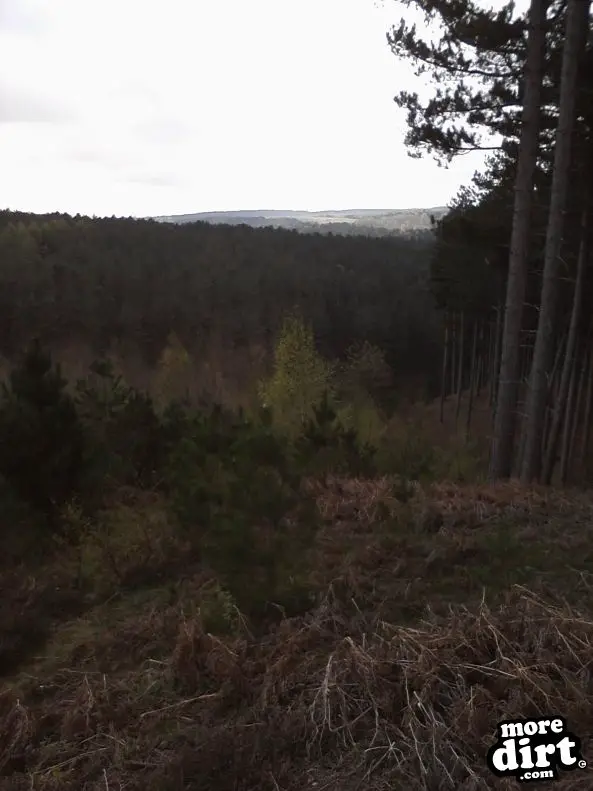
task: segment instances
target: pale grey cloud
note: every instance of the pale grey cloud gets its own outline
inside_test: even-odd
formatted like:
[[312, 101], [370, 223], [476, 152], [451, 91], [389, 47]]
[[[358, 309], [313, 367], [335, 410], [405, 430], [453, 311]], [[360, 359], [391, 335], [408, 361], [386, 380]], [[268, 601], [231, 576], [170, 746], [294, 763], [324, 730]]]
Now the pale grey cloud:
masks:
[[185, 180], [177, 174], [168, 175], [151, 173], [137, 173], [118, 177], [118, 181], [131, 184], [136, 184], [159, 188], [168, 187], [176, 187], [182, 185]]
[[18, 34], [34, 34], [43, 31], [47, 23], [47, 6], [35, 0], [0, 0], [0, 31]]
[[190, 123], [178, 118], [168, 117], [163, 117], [153, 114], [152, 118], [149, 118], [133, 126], [131, 131], [143, 141], [150, 144], [165, 145], [190, 142], [195, 131]]
[[0, 79], [0, 123], [30, 123], [34, 124], [41, 123], [63, 123], [73, 119], [73, 112], [57, 97], [52, 98], [45, 95], [33, 85], [25, 85], [11, 84], [6, 74], [1, 74]]
[[86, 149], [74, 149], [67, 153], [68, 161], [75, 163], [97, 165], [104, 165], [108, 163], [109, 157], [105, 153], [98, 150]]
[[391, 99], [399, 87], [410, 84], [410, 70], [389, 54], [384, 32], [394, 19], [393, 3], [381, 11], [368, 0], [302, 0], [294, 5], [271, 0], [166, 0], [0, 0], [0, 205], [39, 211], [57, 210], [95, 214], [168, 214], [241, 207], [310, 208], [430, 206], [446, 202], [482, 162], [483, 156], [468, 157], [446, 172], [429, 160], [410, 160], [403, 148], [404, 118]]

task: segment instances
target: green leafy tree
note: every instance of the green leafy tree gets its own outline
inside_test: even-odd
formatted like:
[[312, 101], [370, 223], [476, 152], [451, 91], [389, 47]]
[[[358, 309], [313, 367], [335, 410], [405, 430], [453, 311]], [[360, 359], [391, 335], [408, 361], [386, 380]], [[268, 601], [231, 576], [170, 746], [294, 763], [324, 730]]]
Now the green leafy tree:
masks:
[[325, 392], [332, 390], [333, 369], [330, 363], [323, 359], [316, 349], [313, 331], [298, 315], [291, 315], [285, 319], [276, 345], [274, 357], [274, 369], [272, 377], [260, 385], [260, 397], [264, 406], [272, 409], [277, 424], [292, 435], [299, 435], [308, 419], [312, 417], [315, 407], [321, 403]]
[[187, 398], [192, 366], [191, 357], [175, 333], [171, 332], [167, 340], [167, 344], [160, 356], [154, 377], [153, 386], [157, 403], [162, 407], [173, 399]]

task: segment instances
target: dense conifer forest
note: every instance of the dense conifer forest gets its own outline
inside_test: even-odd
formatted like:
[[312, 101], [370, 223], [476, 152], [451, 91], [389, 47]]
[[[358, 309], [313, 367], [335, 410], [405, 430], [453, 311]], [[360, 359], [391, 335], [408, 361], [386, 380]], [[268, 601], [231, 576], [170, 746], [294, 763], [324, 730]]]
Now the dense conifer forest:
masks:
[[250, 351], [269, 359], [284, 316], [296, 308], [312, 326], [320, 352], [331, 358], [343, 358], [352, 344], [367, 342], [382, 349], [392, 369], [403, 379], [409, 374], [421, 375], [434, 388], [435, 361], [440, 353], [439, 322], [429, 288], [430, 254], [434, 244], [430, 231], [416, 238], [330, 237], [293, 231], [209, 225], [204, 223], [177, 226], [142, 220], [29, 215], [4, 211], [0, 215], [1, 298], [0, 341], [3, 354], [10, 359], [34, 336], [56, 349], [75, 341], [99, 356], [123, 346], [133, 348], [147, 366], [156, 364], [172, 332], [196, 358], [209, 358], [221, 349], [219, 364], [240, 365]]
[[[417, 790], [480, 791], [527, 779], [524, 766], [498, 778], [487, 761], [501, 721], [564, 717], [589, 762], [593, 727], [590, 671], [593, 654], [592, 340], [593, 32], [590, 0], [532, 0], [524, 13], [509, 2], [494, 10], [475, 0], [402, 0], [395, 8], [420, 10], [439, 33], [433, 37], [404, 18], [387, 35], [392, 53], [431, 81], [431, 97], [401, 89], [395, 100], [406, 112], [408, 152], [449, 161], [471, 150], [489, 150], [488, 166], [460, 191], [430, 231], [404, 236], [312, 234], [282, 229], [0, 211], [0, 587], [0, 790], [183, 791]], [[593, 788], [588, 769], [551, 764], [530, 779], [551, 780], [562, 790]]]

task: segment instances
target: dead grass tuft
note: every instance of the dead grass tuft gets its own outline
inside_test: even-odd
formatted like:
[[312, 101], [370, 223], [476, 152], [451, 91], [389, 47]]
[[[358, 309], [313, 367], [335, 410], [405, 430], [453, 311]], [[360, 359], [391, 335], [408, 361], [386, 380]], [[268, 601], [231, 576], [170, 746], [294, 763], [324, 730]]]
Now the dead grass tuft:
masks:
[[[200, 568], [189, 569], [169, 587], [115, 597], [62, 624], [54, 620], [44, 654], [21, 665], [19, 675], [9, 677], [0, 698], [0, 790], [5, 791], [120, 791], [305, 791], [400, 791], [484, 791], [516, 787], [516, 781], [493, 778], [485, 763], [499, 720], [560, 714], [582, 740], [586, 759], [593, 727], [593, 619], [587, 549], [591, 542], [591, 501], [585, 494], [524, 491], [512, 483], [499, 487], [442, 485], [415, 489], [407, 503], [393, 496], [393, 480], [365, 481], [330, 478], [325, 485], [306, 482], [326, 520], [312, 548], [308, 583], [325, 592], [307, 614], [285, 619], [254, 635], [220, 584]], [[444, 516], [444, 528], [429, 536], [408, 523], [418, 509], [431, 506]], [[556, 785], [562, 791], [593, 789], [593, 780], [585, 770], [562, 773]], [[23, 606], [35, 607], [41, 583], [30, 581], [20, 592]], [[530, 564], [529, 586], [504, 575]], [[499, 538], [504, 525], [512, 525], [511, 538]]]
[[[397, 508], [398, 500], [393, 492], [400, 480], [391, 476], [369, 479], [344, 477], [331, 475], [323, 481], [309, 480], [304, 483], [305, 492], [315, 497], [317, 508], [323, 520], [330, 523], [340, 520], [358, 520], [364, 524], [376, 521], [385, 516], [385, 511], [390, 512]], [[411, 482], [410, 488], [414, 493], [419, 489], [418, 484]]]
[[[120, 675], [59, 671], [52, 681], [53, 696], [44, 703], [22, 704], [11, 691], [1, 696], [0, 788], [9, 788], [13, 778], [26, 778], [30, 788], [102, 788], [217, 789], [304, 789], [313, 780], [326, 789], [484, 789], [513, 787], [490, 776], [484, 760], [499, 720], [558, 714], [567, 718], [572, 730], [585, 740], [593, 730], [592, 694], [593, 620], [561, 602], [552, 605], [517, 585], [498, 608], [452, 608], [447, 619], [430, 615], [412, 629], [368, 617], [348, 618], [334, 599], [326, 598], [311, 616], [285, 621], [263, 640], [240, 638], [223, 640], [205, 632], [198, 618], [187, 619], [179, 612], [177, 639], [168, 657]], [[561, 790], [593, 788], [585, 773], [563, 775], [557, 785]]]

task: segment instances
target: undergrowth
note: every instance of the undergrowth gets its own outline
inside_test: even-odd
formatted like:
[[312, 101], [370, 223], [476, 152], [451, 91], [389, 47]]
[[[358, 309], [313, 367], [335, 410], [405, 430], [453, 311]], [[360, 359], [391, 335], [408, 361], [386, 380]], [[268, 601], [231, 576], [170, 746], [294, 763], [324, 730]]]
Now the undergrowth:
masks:
[[[245, 412], [181, 400], [157, 403], [129, 386], [102, 360], [72, 388], [37, 344], [29, 350], [0, 401], [0, 475], [2, 563], [0, 577], [0, 789], [46, 791], [92, 789], [232, 791], [326, 789], [472, 790], [509, 787], [489, 775], [485, 760], [498, 720], [561, 713], [584, 740], [591, 731], [591, 606], [593, 502], [587, 494], [483, 485], [480, 444], [460, 440], [436, 447], [422, 422], [387, 414], [369, 384], [364, 398], [354, 371], [369, 378], [380, 362], [368, 349], [359, 350], [351, 370], [339, 369], [333, 381], [308, 346], [304, 369], [319, 373], [311, 401], [285, 422], [271, 404]], [[271, 400], [282, 401], [282, 383], [295, 384], [286, 371], [263, 390]], [[588, 774], [574, 772], [559, 779], [559, 788], [588, 788]], [[289, 343], [282, 359], [288, 366], [295, 350]]]

